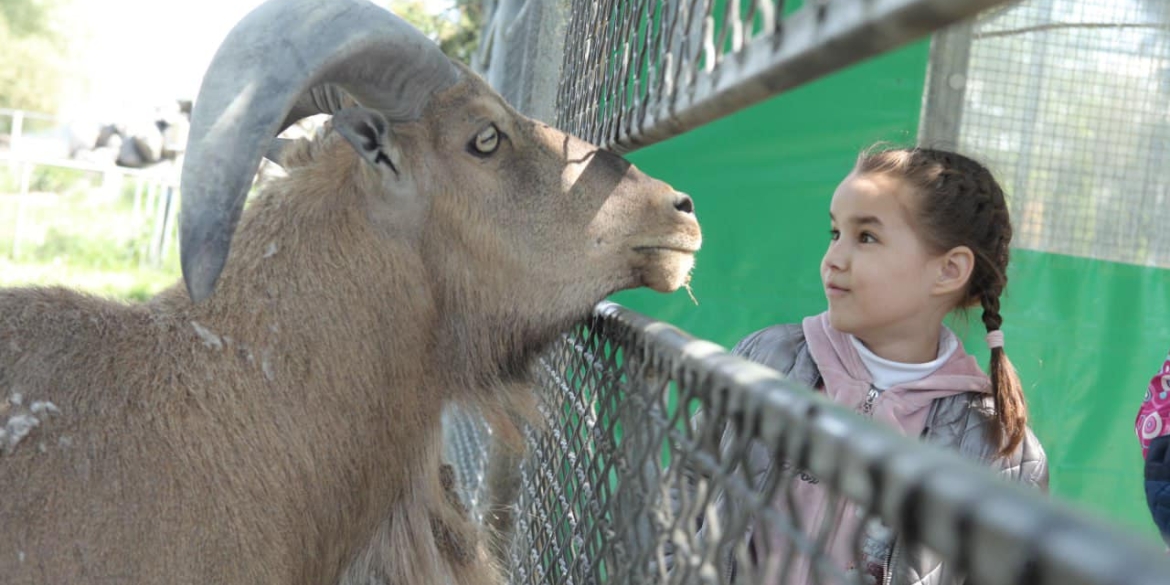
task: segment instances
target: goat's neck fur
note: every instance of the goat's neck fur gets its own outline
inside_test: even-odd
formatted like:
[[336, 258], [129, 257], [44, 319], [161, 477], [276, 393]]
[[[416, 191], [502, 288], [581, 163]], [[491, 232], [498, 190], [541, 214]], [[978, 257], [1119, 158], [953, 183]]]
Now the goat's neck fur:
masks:
[[[425, 363], [424, 376], [445, 399], [475, 400], [483, 389], [493, 391], [525, 381], [530, 360], [581, 314], [551, 315], [547, 307], [524, 305], [518, 313], [515, 294], [525, 295], [527, 284], [513, 280], [508, 265], [514, 262], [499, 247], [486, 226], [480, 234], [474, 220], [456, 211], [427, 209], [418, 221], [433, 228], [427, 232], [398, 233], [400, 225], [383, 225], [379, 218], [386, 214], [369, 171], [341, 139], [329, 132], [310, 141], [302, 141], [284, 160], [291, 176], [270, 186], [245, 215], [226, 270], [205, 314], [237, 319], [245, 305], [249, 313], [263, 315], [280, 306], [294, 329], [307, 312], [330, 312], [324, 324], [335, 330], [377, 338], [387, 352], [386, 359], [402, 366], [404, 355], [414, 358], [412, 363]], [[470, 274], [467, 266], [497, 266], [491, 274]], [[320, 336], [321, 329], [304, 330], [310, 339]], [[451, 202], [438, 195], [436, 206], [451, 206]], [[271, 209], [284, 206], [294, 206], [293, 213]], [[262, 322], [253, 325], [263, 335]]]
[[[320, 519], [316, 531], [348, 551], [363, 551], [357, 557], [329, 559], [328, 566], [349, 566], [347, 580], [377, 574], [388, 582], [446, 582], [449, 571], [466, 573], [456, 583], [488, 582], [482, 563], [486, 558], [467, 522], [442, 496], [437, 476], [441, 459], [441, 406], [447, 400], [464, 398], [499, 356], [489, 352], [487, 358], [463, 355], [464, 348], [496, 348], [484, 338], [498, 332], [458, 325], [464, 318], [442, 317], [444, 313], [476, 310], [438, 294], [416, 245], [380, 228], [370, 209], [379, 203], [355, 181], [360, 163], [347, 146], [328, 137], [310, 145], [303, 166], [289, 165], [290, 178], [270, 184], [247, 210], [215, 294], [203, 304], [192, 306], [179, 286], [152, 301], [159, 311], [176, 314], [217, 338], [253, 372], [253, 379], [282, 396], [267, 406], [285, 413], [255, 413], [318, 428], [304, 434], [317, 444], [288, 446], [293, 453], [312, 455], [304, 462], [305, 474], [341, 476], [323, 477], [308, 510], [335, 510], [333, 517]], [[306, 551], [310, 556], [325, 555], [326, 551]]]
[[[239, 230], [246, 239], [234, 245], [253, 265], [238, 263], [225, 271], [225, 280], [242, 277], [257, 283], [277, 281], [295, 283], [329, 303], [335, 301], [345, 306], [362, 304], [377, 313], [360, 317], [368, 324], [380, 320], [387, 326], [376, 332], [396, 353], [385, 357], [399, 363], [404, 355], [421, 364], [433, 397], [468, 402], [487, 410], [528, 410], [529, 397], [523, 390], [529, 378], [528, 364], [557, 335], [588, 312], [557, 314], [553, 304], [530, 298], [529, 284], [513, 275], [524, 272], [490, 227], [476, 220], [473, 210], [459, 208], [466, 198], [441, 193], [441, 183], [421, 189], [433, 193], [426, 201], [382, 201], [376, 172], [366, 166], [337, 135], [327, 131], [312, 140], [298, 142], [283, 161], [290, 174], [288, 181], [273, 185], [281, 200], [269, 197], [257, 202], [255, 214], [263, 214], [262, 205], [275, 206], [286, 200], [302, 208], [296, 213], [272, 213], [263, 215], [290, 219], [294, 225], [277, 226], [268, 221]], [[302, 264], [283, 265], [264, 258], [273, 242], [280, 242], [280, 255], [286, 245], [296, 257], [347, 263], [343, 271]], [[353, 291], [338, 290], [340, 283], [322, 281], [319, 274], [351, 274], [355, 279]], [[341, 236], [336, 242], [300, 241], [289, 237], [298, 234]], [[238, 302], [264, 302], [265, 291], [244, 291]], [[396, 206], [416, 206], [401, 213], [418, 215], [406, 223], [396, 216]], [[383, 304], [359, 303], [355, 296], [382, 295]], [[488, 273], [469, 272], [468, 267], [495, 267]], [[280, 270], [279, 274], [260, 274], [263, 269]], [[217, 301], [227, 295], [217, 291]]]
[[[349, 443], [337, 440], [336, 451], [320, 457], [341, 459], [356, 451], [373, 457], [362, 473], [376, 477], [389, 468], [400, 469], [396, 476], [364, 489], [381, 492], [388, 486], [403, 486], [403, 490], [367, 504], [372, 514], [357, 523], [352, 539], [375, 534], [370, 545], [350, 564], [346, 579], [359, 580], [364, 575], [383, 575], [387, 582], [431, 582], [423, 576], [474, 565], [487, 558], [464, 519], [452, 515], [452, 507], [433, 500], [441, 455], [440, 408], [444, 402], [454, 400], [477, 405], [508, 442], [519, 440], [510, 414], [532, 415], [531, 391], [525, 384], [528, 362], [571, 318], [549, 325], [547, 316], [523, 318], [486, 303], [475, 284], [449, 278], [463, 269], [423, 259], [430, 246], [447, 246], [432, 257], [458, 262], [449, 233], [401, 234], [386, 230], [377, 219], [379, 202], [362, 183], [361, 161], [342, 142], [327, 134], [288, 155], [289, 178], [269, 185], [246, 212], [216, 293], [203, 305], [191, 306], [178, 286], [155, 299], [160, 308], [181, 313], [240, 352], [251, 352], [260, 374], [284, 388], [306, 389], [309, 395], [287, 397], [292, 402], [303, 402], [324, 427], [345, 426]], [[466, 576], [474, 583], [486, 578], [482, 564]], [[415, 539], [432, 531], [441, 550]], [[488, 253], [489, 247], [470, 246], [474, 253]], [[354, 494], [336, 494], [342, 502]]]

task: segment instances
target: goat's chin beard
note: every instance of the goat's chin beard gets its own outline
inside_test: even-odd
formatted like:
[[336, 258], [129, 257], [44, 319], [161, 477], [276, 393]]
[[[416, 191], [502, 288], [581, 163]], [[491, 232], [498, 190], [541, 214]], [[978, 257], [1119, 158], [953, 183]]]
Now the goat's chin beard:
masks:
[[690, 275], [694, 265], [694, 254], [685, 252], [669, 250], [657, 252], [658, 260], [645, 267], [642, 272], [642, 284], [647, 287], [658, 292], [665, 293], [673, 292], [690, 283]]

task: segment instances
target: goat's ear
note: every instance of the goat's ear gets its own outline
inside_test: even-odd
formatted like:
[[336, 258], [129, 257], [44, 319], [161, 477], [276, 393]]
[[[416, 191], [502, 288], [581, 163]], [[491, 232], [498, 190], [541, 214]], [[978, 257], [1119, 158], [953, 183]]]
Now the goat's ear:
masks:
[[291, 146], [295, 141], [290, 139], [278, 138], [273, 138], [270, 142], [269, 146], [265, 153], [264, 157], [270, 161], [279, 165], [283, 165], [282, 161], [283, 155]]
[[389, 124], [381, 112], [361, 107], [339, 109], [332, 117], [332, 125], [351, 145], [360, 156], [369, 164], [393, 171], [397, 176], [399, 172], [398, 164], [399, 160], [398, 151], [390, 143]]

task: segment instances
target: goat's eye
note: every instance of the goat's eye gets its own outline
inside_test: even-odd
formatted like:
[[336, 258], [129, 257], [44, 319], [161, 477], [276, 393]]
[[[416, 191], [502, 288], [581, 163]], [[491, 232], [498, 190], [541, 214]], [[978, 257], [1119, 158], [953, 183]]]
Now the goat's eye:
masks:
[[470, 145], [476, 154], [486, 155], [495, 152], [499, 144], [499, 133], [496, 126], [492, 124], [480, 131]]

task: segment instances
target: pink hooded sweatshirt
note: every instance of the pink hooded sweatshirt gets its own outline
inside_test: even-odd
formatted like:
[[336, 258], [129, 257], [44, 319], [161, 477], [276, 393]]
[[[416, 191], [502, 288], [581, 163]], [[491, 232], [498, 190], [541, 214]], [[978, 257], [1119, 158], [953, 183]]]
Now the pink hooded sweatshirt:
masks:
[[[804, 319], [802, 323], [808, 349], [822, 377], [825, 394], [835, 402], [891, 426], [908, 437], [922, 436], [931, 404], [935, 399], [966, 392], [990, 393], [990, 381], [972, 356], [967, 354], [960, 343], [950, 357], [933, 373], [922, 379], [885, 389], [867, 404], [873, 379], [848, 335], [831, 328], [827, 312]], [[834, 565], [847, 572], [857, 571], [877, 577], [882, 565], [854, 568], [854, 539], [864, 520], [857, 506], [849, 502], [831, 509], [825, 492], [818, 483], [802, 480], [799, 473], [792, 481], [795, 508], [802, 526], [816, 534], [826, 522], [832, 526], [826, 542]], [[795, 555], [790, 569], [782, 575], [773, 572], [766, 576], [764, 583], [794, 585], [815, 583], [807, 556]], [[867, 538], [862, 541], [866, 558], [883, 558], [888, 552], [888, 535], [872, 535], [873, 529], [867, 529]], [[773, 558], [782, 558], [788, 542], [784, 534], [772, 534], [771, 539]], [[783, 490], [779, 490], [774, 505], [782, 507]]]
[[1147, 458], [1150, 443], [1153, 439], [1170, 433], [1170, 354], [1162, 367], [1150, 381], [1143, 401], [1136, 416], [1135, 429], [1141, 446], [1143, 459]]

